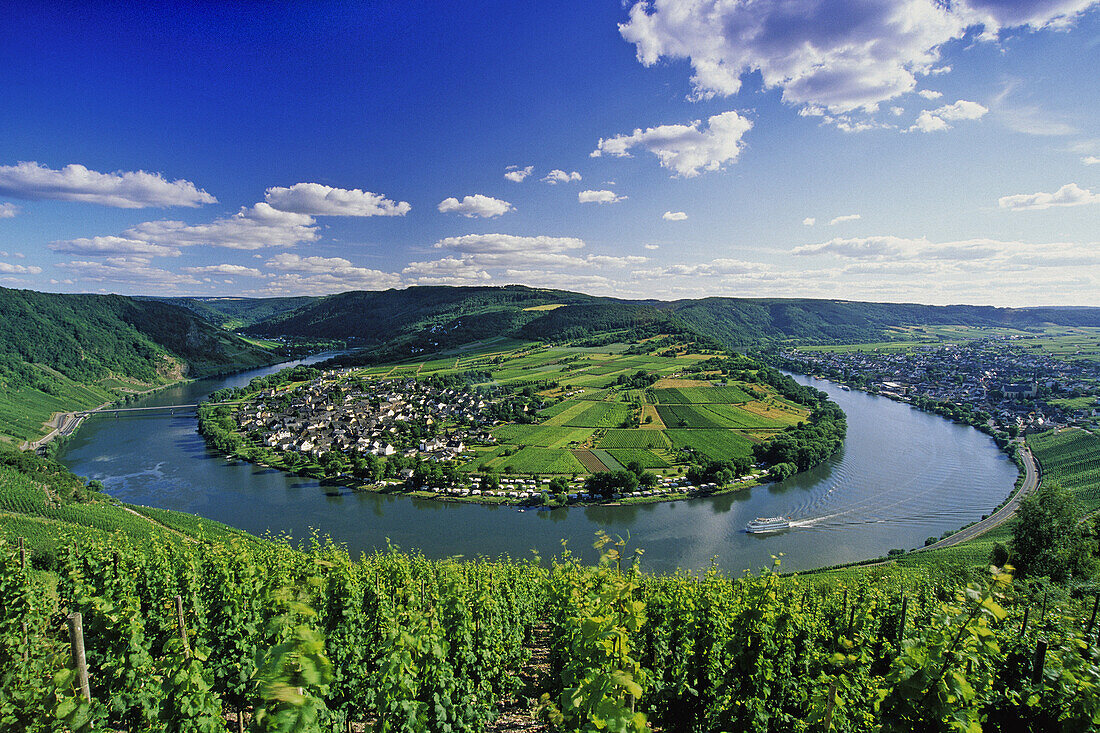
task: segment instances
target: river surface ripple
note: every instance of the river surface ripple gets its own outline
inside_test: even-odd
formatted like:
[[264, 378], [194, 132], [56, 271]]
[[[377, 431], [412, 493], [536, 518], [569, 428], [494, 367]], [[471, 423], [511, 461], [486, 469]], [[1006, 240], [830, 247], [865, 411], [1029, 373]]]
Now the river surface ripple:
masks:
[[[299, 539], [316, 530], [346, 545], [353, 554], [387, 547], [387, 542], [437, 558], [450, 556], [529, 557], [534, 550], [545, 558], [561, 552], [563, 539], [574, 552], [589, 558], [596, 530], [630, 537], [631, 546], [644, 548], [644, 566], [650, 570], [703, 569], [713, 561], [730, 573], [771, 565], [770, 555], [784, 553], [783, 569], [806, 569], [880, 556], [893, 548], [911, 548], [991, 512], [1009, 494], [1017, 474], [1016, 466], [981, 432], [878, 396], [842, 390], [830, 383], [796, 375], [800, 382], [825, 390], [846, 412], [849, 432], [843, 449], [823, 465], [782, 482], [723, 496], [639, 506], [566, 508], [544, 511], [450, 503], [358, 492], [246, 463], [228, 461], [208, 450], [197, 432], [194, 413], [91, 417], [63, 449], [58, 458], [77, 474], [101, 480], [109, 493], [122, 501], [198, 514], [255, 533], [287, 533]], [[134, 406], [194, 403], [220, 387], [241, 385], [275, 367], [173, 387], [146, 397]], [[745, 534], [745, 524], [756, 516], [788, 515], [796, 524], [790, 531], [767, 535]]]

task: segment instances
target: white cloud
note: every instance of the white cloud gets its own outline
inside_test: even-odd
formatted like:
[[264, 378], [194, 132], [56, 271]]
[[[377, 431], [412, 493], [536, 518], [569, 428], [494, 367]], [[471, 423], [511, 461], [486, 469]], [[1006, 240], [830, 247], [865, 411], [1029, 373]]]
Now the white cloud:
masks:
[[941, 92], [932, 90], [919, 90], [918, 95], [925, 99], [930, 100], [935, 100], [940, 98], [944, 95]]
[[568, 172], [558, 169], [553, 169], [541, 180], [550, 184], [565, 183], [573, 182], [582, 180], [581, 174], [576, 171]]
[[12, 218], [16, 216], [19, 211], [19, 208], [13, 204], [9, 203], [0, 203], [0, 219], [7, 218]]
[[13, 166], [0, 166], [0, 193], [24, 199], [35, 200], [48, 199], [83, 202], [123, 208], [169, 207], [180, 206], [193, 207], [216, 202], [215, 197], [186, 180], [169, 181], [158, 173], [120, 171], [106, 174], [90, 170], [83, 165], [71, 164], [59, 170], [54, 170], [34, 162], [21, 162]]
[[988, 112], [988, 108], [978, 103], [966, 100], [959, 100], [952, 104], [942, 106], [934, 110], [925, 110], [920, 113], [916, 122], [908, 131], [919, 131], [927, 133], [946, 130], [952, 127], [947, 123], [962, 120], [975, 120], [980, 118]]
[[740, 2], [736, 0], [642, 0], [631, 6], [628, 22], [618, 26], [623, 38], [635, 45], [638, 61], [650, 67], [663, 58], [688, 59], [694, 71], [691, 81], [696, 99], [735, 94], [741, 89], [743, 75], [759, 72], [765, 88], [781, 89], [783, 101], [795, 106], [812, 105], [825, 108], [835, 114], [861, 110], [873, 113], [881, 103], [914, 90], [918, 77], [937, 73], [941, 45], [964, 36], [968, 30], [982, 25], [981, 40], [993, 40], [1002, 28], [1024, 26], [1032, 29], [1070, 24], [1079, 13], [1095, 4], [1095, 0], [1047, 0], [1040, 2], [969, 0], [948, 3], [940, 0], [835, 0], [831, 2]]
[[682, 221], [688, 219], [688, 215], [682, 211], [678, 211], [674, 212], [670, 210], [662, 213], [662, 219], [669, 221]]
[[1040, 210], [1055, 207], [1067, 207], [1091, 204], [1100, 202], [1100, 194], [1080, 187], [1075, 183], [1068, 183], [1052, 193], [1039, 192], [1032, 194], [1020, 194], [1001, 197], [998, 201], [999, 206], [1004, 209], [1020, 211], [1025, 210]]
[[650, 250], [655, 250], [659, 249], [659, 245], [655, 244], [645, 244], [643, 249]]
[[1090, 155], [1082, 158], [1082, 163], [1086, 165], [1095, 165], [1100, 164], [1100, 157]]
[[663, 125], [645, 130], [635, 129], [633, 133], [600, 140], [596, 150], [591, 154], [594, 158], [604, 154], [620, 157], [629, 156], [629, 150], [634, 147], [641, 147], [657, 156], [662, 166], [684, 177], [694, 177], [705, 171], [717, 171], [726, 163], [735, 161], [742, 150], [741, 138], [752, 126], [752, 122], [733, 110], [710, 117], [706, 129], [701, 129], [701, 121], [697, 120], [687, 125]]
[[479, 194], [465, 196], [461, 201], [453, 197], [446, 198], [438, 204], [438, 210], [442, 213], [458, 213], [466, 217], [493, 218], [514, 210], [513, 205], [506, 201]]
[[[933, 274], [952, 273], [961, 277], [971, 276], [976, 279], [984, 275], [1038, 268], [1080, 267], [1100, 264], [1100, 253], [1094, 246], [1067, 242], [1035, 243], [996, 240], [983, 238], [941, 242], [932, 242], [925, 238], [908, 238], [886, 235], [855, 238], [836, 238], [821, 243], [798, 246], [791, 253], [798, 256], [829, 255], [842, 259], [876, 264], [878, 271], [885, 272], [904, 266], [909, 273], [916, 265]], [[866, 265], [859, 272], [866, 273], [874, 271]]]
[[523, 236], [500, 234], [471, 234], [441, 239], [434, 244], [434, 248], [455, 250], [465, 254], [497, 254], [520, 253], [555, 253], [584, 248], [585, 244], [581, 239], [569, 237], [531, 236]]
[[17, 265], [4, 262], [0, 262], [0, 273], [9, 274], [39, 274], [42, 272], [42, 268], [37, 266], [29, 266]]
[[829, 221], [829, 225], [835, 225], [841, 223], [852, 221], [861, 220], [861, 214], [850, 214], [848, 215], [843, 215], [835, 217]]
[[684, 263], [649, 269], [636, 271], [632, 274], [638, 276], [657, 279], [674, 276], [687, 276], [692, 277], [705, 276], [709, 277], [739, 275], [759, 272], [763, 269], [760, 264], [729, 258], [718, 258], [708, 262], [696, 263]]
[[455, 284], [461, 282], [483, 282], [490, 278], [495, 282], [501, 282], [501, 278], [518, 271], [536, 270], [543, 273], [555, 270], [565, 271], [598, 268], [622, 268], [647, 263], [649, 258], [641, 256], [611, 256], [578, 252], [587, 246], [582, 240], [570, 237], [524, 236], [497, 234], [474, 235], [444, 238], [435, 244], [434, 248], [451, 250], [456, 253], [437, 260], [410, 263], [401, 273], [418, 284]]
[[123, 232], [122, 237], [172, 247], [181, 247], [197, 245], [209, 245], [244, 250], [251, 250], [269, 247], [289, 247], [304, 242], [313, 242], [320, 238], [315, 221], [310, 215], [281, 211], [264, 202], [260, 202], [251, 207], [243, 207], [233, 216], [216, 219], [208, 224], [188, 225], [183, 222], [167, 220], [142, 223]]
[[419, 262], [410, 262], [402, 271], [402, 275], [411, 278], [417, 285], [457, 285], [482, 283], [492, 280], [492, 276], [482, 267], [471, 261], [460, 257], [446, 257], [438, 260]]
[[117, 256], [94, 261], [80, 260], [55, 265], [59, 268], [70, 271], [78, 282], [116, 283], [145, 288], [165, 288], [177, 292], [181, 286], [194, 286], [201, 285], [201, 281], [190, 275], [178, 273], [151, 266], [147, 257], [135, 256]]
[[529, 165], [530, 166], [521, 167], [513, 165], [507, 167], [504, 177], [509, 180], [518, 183], [524, 181], [533, 171], [533, 166]]
[[182, 271], [192, 274], [214, 274], [253, 277], [257, 278], [262, 277], [264, 273], [257, 269], [233, 264], [219, 264], [213, 265], [186, 267], [181, 268]]
[[616, 203], [626, 199], [626, 196], [619, 195], [612, 191], [606, 190], [586, 190], [578, 193], [578, 201], [581, 203], [596, 203], [601, 204]]
[[281, 211], [314, 216], [352, 216], [359, 217], [382, 216], [404, 216], [412, 208], [408, 202], [394, 202], [379, 194], [357, 189], [342, 189], [315, 183], [298, 183], [290, 187], [273, 187], [266, 190], [265, 199], [268, 204]]
[[330, 258], [315, 256], [304, 257], [291, 253], [280, 253], [267, 260], [264, 264], [279, 272], [266, 283], [263, 291], [269, 293], [322, 294], [353, 290], [378, 290], [404, 286], [398, 275], [377, 270], [355, 266], [348, 259], [337, 257]]
[[805, 226], [814, 226], [816, 222], [816, 218], [812, 217], [807, 217], [803, 219], [802, 224]]
[[59, 253], [90, 256], [142, 256], [146, 257], [161, 256], [177, 256], [181, 255], [181, 250], [175, 247], [160, 245], [137, 239], [113, 236], [98, 236], [90, 238], [82, 238], [54, 242], [49, 245], [49, 249]]

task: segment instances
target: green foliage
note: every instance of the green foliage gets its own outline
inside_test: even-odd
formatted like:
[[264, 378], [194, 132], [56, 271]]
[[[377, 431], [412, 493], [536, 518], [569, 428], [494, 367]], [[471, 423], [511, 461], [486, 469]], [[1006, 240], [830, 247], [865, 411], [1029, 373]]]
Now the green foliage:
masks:
[[141, 301], [117, 295], [61, 295], [0, 288], [0, 330], [0, 379], [9, 387], [31, 386], [49, 391], [49, 379], [28, 369], [29, 364], [43, 364], [78, 382], [93, 382], [112, 374], [154, 383], [174, 370], [173, 358], [195, 366], [194, 373], [219, 371], [234, 363], [259, 364], [268, 362], [267, 356], [242, 340], [211, 325], [182, 307], [153, 301]]
[[1070, 492], [1055, 484], [1044, 483], [1033, 493], [1024, 498], [1018, 507], [1011, 545], [1011, 558], [1021, 575], [1034, 576], [1045, 576], [1057, 581], [1064, 581], [1071, 577], [1087, 577], [1095, 574], [1097, 567], [1097, 544], [1089, 524], [1082, 521], [1083, 511]]
[[1028, 436], [1027, 443], [1040, 463], [1045, 481], [1058, 483], [1067, 488], [1071, 487], [1076, 499], [1090, 512], [1100, 507], [1100, 436], [1082, 430], [1070, 428], [1058, 431], [1049, 431]]
[[[277, 641], [274, 645], [257, 652], [255, 677], [262, 703], [255, 712], [254, 729], [265, 732], [320, 731], [320, 723], [327, 709], [323, 698], [333, 678], [332, 667], [326, 655], [323, 636], [310, 625], [317, 613], [308, 605], [310, 594], [305, 588], [280, 587], [268, 595], [278, 615], [269, 621], [266, 633]], [[321, 581], [310, 579], [306, 585], [319, 586]]]
[[560, 680], [561, 691], [556, 698], [545, 692], [541, 702], [544, 713], [554, 725], [572, 731], [642, 732], [648, 730], [645, 714], [635, 710], [636, 703], [644, 694], [648, 678], [631, 644], [645, 624], [645, 602], [639, 599], [638, 569], [635, 561], [624, 574], [622, 567], [624, 542], [612, 543], [607, 535], [601, 534], [594, 547], [602, 554], [597, 568], [583, 568], [573, 562], [555, 566], [551, 587], [550, 606], [556, 618], [557, 635], [552, 645], [555, 662], [555, 673]]

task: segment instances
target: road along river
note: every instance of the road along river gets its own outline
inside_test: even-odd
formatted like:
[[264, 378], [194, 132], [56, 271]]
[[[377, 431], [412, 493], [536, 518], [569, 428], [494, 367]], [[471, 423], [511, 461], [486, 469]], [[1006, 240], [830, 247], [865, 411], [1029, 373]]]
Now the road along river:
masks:
[[[386, 547], [387, 540], [404, 549], [419, 549], [429, 556], [530, 556], [533, 549], [545, 558], [559, 553], [564, 539], [572, 550], [589, 558], [596, 530], [630, 537], [632, 546], [645, 548], [644, 566], [654, 570], [705, 568], [713, 559], [729, 573], [769, 565], [773, 554], [784, 553], [783, 569], [805, 569], [882, 556], [890, 549], [922, 546], [926, 538], [971, 522], [990, 512], [1011, 492], [1018, 470], [983, 433], [882, 397], [841, 390], [827, 382], [798, 377], [799, 381], [826, 390], [848, 415], [848, 436], [842, 451], [820, 466], [783, 482], [723, 496], [630, 507], [587, 507], [540, 511], [439, 502], [353, 491], [246, 463], [231, 462], [207, 450], [197, 431], [194, 413], [90, 417], [60, 452], [59, 459], [78, 474], [103, 481], [109, 493], [123, 501], [198, 514], [256, 533], [288, 533], [301, 539], [315, 529], [346, 545], [354, 553]], [[177, 386], [150, 395], [133, 406], [195, 403], [220, 387], [241, 385], [272, 368]], [[754, 516], [788, 515], [795, 523], [791, 530], [769, 535], [749, 535], [743, 529]]]

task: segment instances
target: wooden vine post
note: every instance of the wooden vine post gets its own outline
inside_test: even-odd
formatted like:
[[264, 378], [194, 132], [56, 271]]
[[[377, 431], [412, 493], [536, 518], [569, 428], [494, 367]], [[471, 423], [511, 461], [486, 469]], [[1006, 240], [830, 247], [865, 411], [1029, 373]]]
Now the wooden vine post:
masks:
[[897, 640], [899, 644], [902, 640], [904, 636], [908, 604], [908, 597], [903, 596], [901, 612], [897, 632]]
[[178, 627], [186, 658], [191, 659], [191, 650], [189, 644], [184, 617], [183, 603], [181, 595], [175, 595], [175, 602]]
[[1100, 593], [1097, 593], [1094, 600], [1094, 603], [1090, 619], [1087, 626], [1086, 633], [1086, 637], [1091, 639], [1092, 634], [1097, 615], [1098, 607], [1100, 607]]
[[[27, 621], [24, 620], [21, 625], [23, 645], [24, 647], [22, 655], [23, 661], [26, 662], [29, 660], [29, 634]], [[24, 537], [20, 536], [18, 540], [20, 560], [20, 566], [22, 570], [26, 571], [26, 554]]]
[[1037, 643], [1034, 660], [1031, 680], [1033, 684], [1041, 684], [1042, 678], [1045, 665], [1045, 657], [1047, 649], [1047, 641], [1041, 638]]
[[82, 628], [82, 615], [78, 612], [73, 612], [67, 618], [72, 657], [75, 665], [82, 694], [86, 702], [91, 703], [90, 688]]
[[836, 682], [834, 681], [830, 683], [827, 697], [825, 718], [824, 719], [824, 730], [827, 732], [831, 730], [832, 719], [833, 717], [836, 698]]

